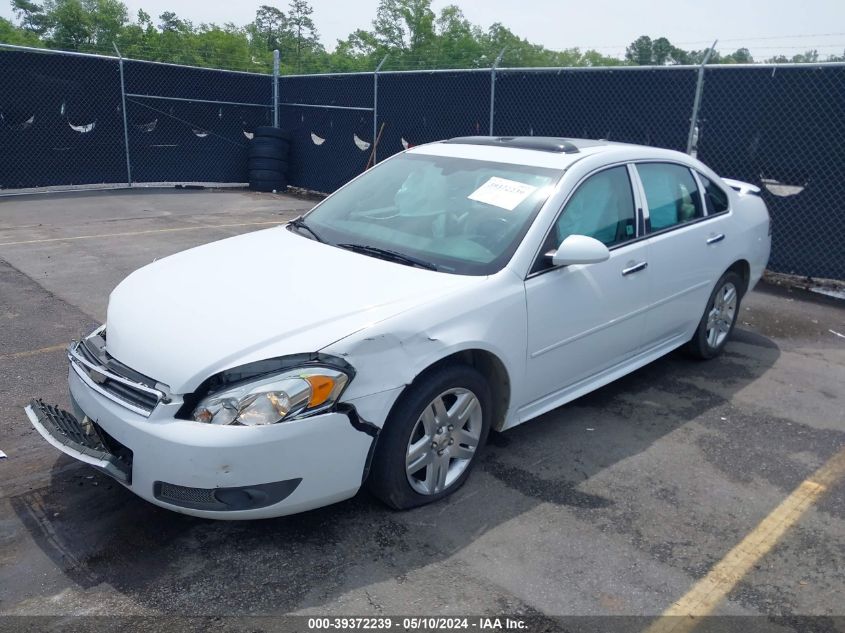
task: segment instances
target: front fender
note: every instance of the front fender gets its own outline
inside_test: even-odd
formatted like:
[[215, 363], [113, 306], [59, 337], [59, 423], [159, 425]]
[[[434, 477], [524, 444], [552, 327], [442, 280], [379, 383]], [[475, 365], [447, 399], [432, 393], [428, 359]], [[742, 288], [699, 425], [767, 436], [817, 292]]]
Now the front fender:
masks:
[[[356, 376], [344, 395], [344, 400], [353, 400], [376, 393], [391, 392], [391, 405], [406, 386], [410, 384], [424, 371], [439, 361], [456, 353], [469, 350], [480, 350], [490, 353], [500, 360], [506, 371], [511, 385], [510, 410], [515, 410], [524, 377], [527, 334], [525, 312], [524, 288], [521, 282], [514, 283], [514, 278], [507, 274], [506, 281], [493, 279], [475, 291], [450, 297], [377, 324], [328, 346], [320, 351], [341, 357], [355, 368]], [[384, 423], [384, 418], [370, 421], [380, 426]]]

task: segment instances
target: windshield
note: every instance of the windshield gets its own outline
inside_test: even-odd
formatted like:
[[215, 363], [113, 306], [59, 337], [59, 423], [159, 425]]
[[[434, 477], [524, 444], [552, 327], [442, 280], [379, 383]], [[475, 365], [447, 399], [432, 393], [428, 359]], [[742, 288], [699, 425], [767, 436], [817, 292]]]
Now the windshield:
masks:
[[473, 275], [491, 274], [501, 269], [508, 261], [562, 173], [558, 170], [458, 158], [406, 153], [390, 159], [372, 169], [328, 198], [305, 217], [308, 229], [325, 242], [374, 256], [389, 255], [398, 263], [420, 264], [445, 272]]

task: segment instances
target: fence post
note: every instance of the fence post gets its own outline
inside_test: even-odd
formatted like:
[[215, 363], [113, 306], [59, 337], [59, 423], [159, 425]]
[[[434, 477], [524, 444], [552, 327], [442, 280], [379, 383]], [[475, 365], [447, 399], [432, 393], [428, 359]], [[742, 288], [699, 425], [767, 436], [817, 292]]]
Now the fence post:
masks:
[[489, 136], [493, 136], [494, 124], [495, 102], [495, 89], [497, 70], [498, 66], [502, 59], [506, 49], [503, 48], [495, 60], [491, 69], [490, 107], [489, 110]]
[[280, 58], [280, 53], [278, 49], [273, 50], [273, 126], [277, 128], [279, 127], [279, 80]]
[[377, 152], [378, 120], [378, 74], [388, 57], [386, 54], [385, 56], [377, 66], [374, 72], [374, 81], [373, 85], [374, 89], [373, 104], [373, 138], [372, 136], [373, 149], [372, 153], [373, 167], [377, 162]]
[[123, 58], [116, 44], [117, 43], [113, 43], [114, 48], [118, 56], [121, 88], [122, 107], [124, 134], [125, 156], [127, 176], [127, 183], [130, 188], [132, 185], [132, 179], [128, 131], [126, 104], [126, 94], [124, 76]]
[[698, 115], [703, 89], [705, 65], [707, 64], [714, 50], [718, 40], [715, 40], [711, 47], [707, 50], [699, 67], [689, 131], [687, 144], [686, 153], [692, 155], [697, 148], [698, 126]]

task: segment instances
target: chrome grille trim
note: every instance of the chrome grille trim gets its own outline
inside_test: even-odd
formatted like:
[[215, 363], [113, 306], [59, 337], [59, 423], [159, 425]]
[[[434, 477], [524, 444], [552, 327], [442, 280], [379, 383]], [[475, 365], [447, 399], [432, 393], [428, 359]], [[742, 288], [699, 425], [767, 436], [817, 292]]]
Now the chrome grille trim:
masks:
[[[148, 417], [159, 403], [166, 398], [166, 394], [162, 390], [151, 387], [117, 374], [111, 369], [90, 360], [90, 352], [84, 353], [80, 348], [83, 342], [74, 342], [68, 347], [67, 354], [71, 366], [79, 377], [92, 389], [112, 401], [144, 417]], [[133, 392], [138, 394], [138, 401], [132, 402], [130, 398]], [[119, 387], [112, 389], [108, 388], [109, 382], [117, 383]], [[149, 407], [144, 401], [149, 401]]]

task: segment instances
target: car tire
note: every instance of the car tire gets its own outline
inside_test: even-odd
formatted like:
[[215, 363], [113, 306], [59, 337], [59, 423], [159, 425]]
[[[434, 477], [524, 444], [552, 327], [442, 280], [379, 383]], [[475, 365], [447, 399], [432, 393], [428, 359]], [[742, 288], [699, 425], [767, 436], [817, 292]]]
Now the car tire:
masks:
[[250, 190], [261, 192], [275, 192], [280, 193], [286, 191], [288, 185], [286, 179], [282, 177], [270, 180], [251, 180], [249, 184]]
[[260, 126], [255, 128], [254, 133], [254, 138], [275, 138], [290, 142], [291, 140], [291, 136], [289, 132], [280, 128], [269, 126]]
[[252, 158], [252, 157], [248, 159], [248, 170], [268, 170], [285, 174], [288, 170], [288, 163], [283, 160], [271, 158], [264, 158], [260, 157]]
[[694, 335], [687, 345], [687, 351], [694, 357], [705, 360], [714, 358], [721, 354], [732, 332], [738, 316], [742, 297], [744, 292], [744, 282], [738, 274], [732, 271], [727, 271], [717, 282], [710, 296], [704, 313]]
[[249, 170], [249, 182], [258, 181], [275, 181], [286, 180], [285, 176], [286, 175], [278, 171], [268, 170]]
[[488, 437], [492, 412], [492, 399], [487, 381], [477, 370], [465, 364], [442, 366], [423, 376], [407, 390], [393, 408], [379, 436], [367, 484], [372, 493], [392, 508], [402, 510], [438, 501], [459, 489], [469, 475]]
[[249, 143], [248, 158], [267, 158], [285, 161], [289, 152], [289, 143], [285, 140], [267, 137], [256, 137]]

